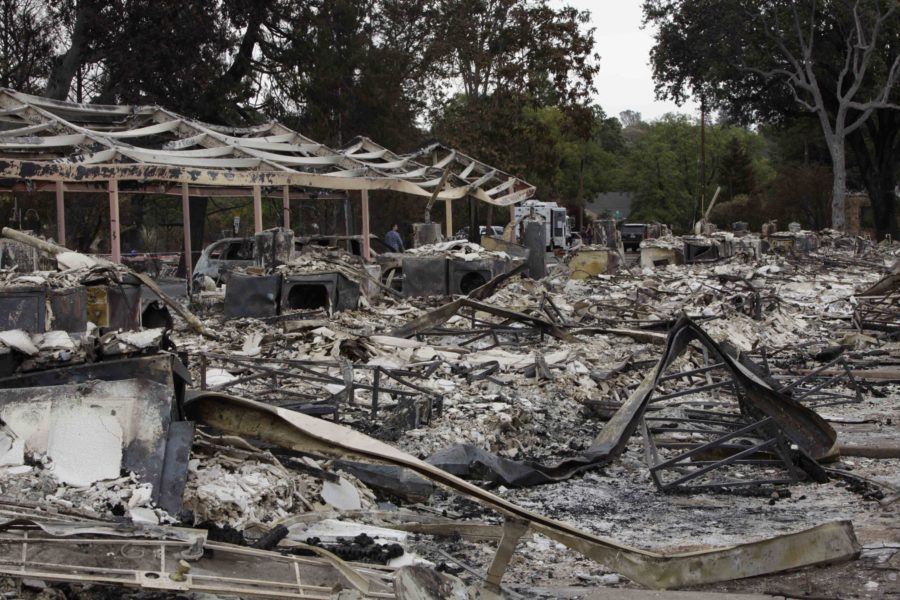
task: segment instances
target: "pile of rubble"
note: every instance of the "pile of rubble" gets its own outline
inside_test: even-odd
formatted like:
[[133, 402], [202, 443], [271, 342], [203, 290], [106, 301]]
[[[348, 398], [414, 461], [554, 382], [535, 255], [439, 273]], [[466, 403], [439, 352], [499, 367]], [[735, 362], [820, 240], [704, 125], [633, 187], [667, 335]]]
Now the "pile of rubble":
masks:
[[[467, 242], [439, 244], [410, 253], [411, 261], [505, 262], [467, 290], [421, 297], [398, 291], [378, 273], [346, 254], [320, 249], [276, 259], [285, 242], [274, 238], [272, 261], [231, 271], [222, 307], [175, 300], [142, 276], [13, 232], [20, 242], [57, 259], [57, 270], [0, 273], [0, 300], [26, 285], [43, 291], [43, 311], [53, 290], [95, 286], [80, 329], [55, 329], [53, 316], [34, 323], [28, 308], [10, 316], [1, 337], [0, 508], [5, 514], [0, 569], [20, 597], [35, 597], [48, 586], [70, 596], [86, 586], [109, 587], [118, 596], [145, 591], [202, 592], [216, 596], [347, 598], [535, 597], [581, 597], [600, 587], [723, 589], [819, 596], [836, 591], [797, 581], [784, 571], [836, 573], [876, 598], [896, 594], [900, 449], [895, 418], [900, 405], [900, 246], [866, 244], [831, 232], [775, 252], [732, 252], [698, 260], [683, 253], [688, 240], [665, 236], [646, 242], [644, 250], [682, 252], [681, 261], [654, 256], [583, 277], [574, 275], [573, 260], [562, 261], [541, 281], [523, 277], [524, 264], [501, 249], [488, 250]], [[116, 327], [115, 289], [132, 280], [145, 297], [134, 318]], [[164, 307], [171, 326], [142, 327], [142, 306]], [[326, 288], [325, 306], [309, 306], [316, 285]], [[347, 283], [322, 279], [334, 272]]]

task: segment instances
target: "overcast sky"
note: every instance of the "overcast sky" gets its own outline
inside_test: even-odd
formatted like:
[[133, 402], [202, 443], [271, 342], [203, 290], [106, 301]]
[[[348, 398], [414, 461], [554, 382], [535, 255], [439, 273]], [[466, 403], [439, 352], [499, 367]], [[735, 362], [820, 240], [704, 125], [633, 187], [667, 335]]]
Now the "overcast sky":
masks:
[[649, 64], [649, 53], [653, 43], [653, 31], [649, 28], [642, 28], [641, 0], [563, 0], [563, 2], [582, 10], [590, 10], [595, 31], [596, 49], [601, 58], [599, 75], [595, 81], [598, 92], [596, 100], [609, 116], [617, 116], [621, 111], [629, 109], [641, 112], [644, 120], [649, 121], [659, 117], [667, 112], [684, 112], [696, 116], [699, 106], [691, 101], [680, 108], [672, 102], [662, 102], [655, 99], [651, 68]]

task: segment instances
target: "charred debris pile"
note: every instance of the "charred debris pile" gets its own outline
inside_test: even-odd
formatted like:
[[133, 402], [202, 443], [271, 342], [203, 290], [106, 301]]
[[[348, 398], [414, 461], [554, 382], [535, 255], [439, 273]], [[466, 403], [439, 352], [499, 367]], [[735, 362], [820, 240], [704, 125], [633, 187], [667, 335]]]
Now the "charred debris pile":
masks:
[[884, 575], [870, 587], [888, 593], [896, 570], [900, 392], [900, 247], [829, 233], [787, 232], [764, 240], [724, 235], [662, 236], [644, 243], [641, 260], [632, 263], [615, 246], [583, 247], [546, 265], [546, 278], [528, 278], [534, 259], [513, 244], [452, 242], [365, 262], [337, 248], [295, 249], [290, 231], [258, 233], [254, 262], [196, 278], [190, 295], [134, 271], [5, 229], [0, 277], [0, 572], [9, 597], [34, 598], [50, 589], [67, 598], [90, 590], [120, 596], [159, 593], [278, 598], [588, 597], [599, 587], [699, 588], [758, 580], [795, 568], [866, 569]]

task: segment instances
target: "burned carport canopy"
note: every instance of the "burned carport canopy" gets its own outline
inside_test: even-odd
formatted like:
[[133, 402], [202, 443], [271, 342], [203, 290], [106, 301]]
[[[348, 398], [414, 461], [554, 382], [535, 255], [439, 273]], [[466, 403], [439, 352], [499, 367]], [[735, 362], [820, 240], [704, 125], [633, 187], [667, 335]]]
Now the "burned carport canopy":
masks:
[[119, 259], [118, 194], [136, 192], [182, 195], [185, 214], [191, 195], [253, 195], [255, 230], [263, 230], [261, 195], [282, 196], [285, 222], [288, 226], [291, 197], [305, 197], [311, 190], [321, 197], [322, 190], [362, 192], [364, 245], [368, 240], [368, 190], [389, 190], [448, 201], [469, 197], [504, 207], [528, 198], [535, 192], [532, 185], [437, 142], [400, 156], [366, 138], [358, 138], [338, 151], [312, 140], [276, 121], [238, 129], [199, 122], [158, 106], [76, 104], [28, 95], [9, 89], [0, 89], [0, 188], [15, 192], [39, 191], [56, 192], [59, 242], [65, 244], [64, 191], [109, 192], [111, 253], [115, 262]]

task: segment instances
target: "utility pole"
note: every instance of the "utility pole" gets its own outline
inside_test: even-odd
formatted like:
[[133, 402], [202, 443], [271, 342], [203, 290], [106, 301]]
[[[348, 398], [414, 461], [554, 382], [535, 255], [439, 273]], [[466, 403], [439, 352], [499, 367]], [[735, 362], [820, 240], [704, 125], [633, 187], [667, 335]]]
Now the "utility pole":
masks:
[[705, 191], [706, 171], [705, 148], [705, 130], [706, 110], [705, 95], [701, 95], [700, 99], [701, 115], [700, 131], [701, 135], [700, 154], [700, 197], [701, 207], [700, 214], [704, 214], [705, 208]]

